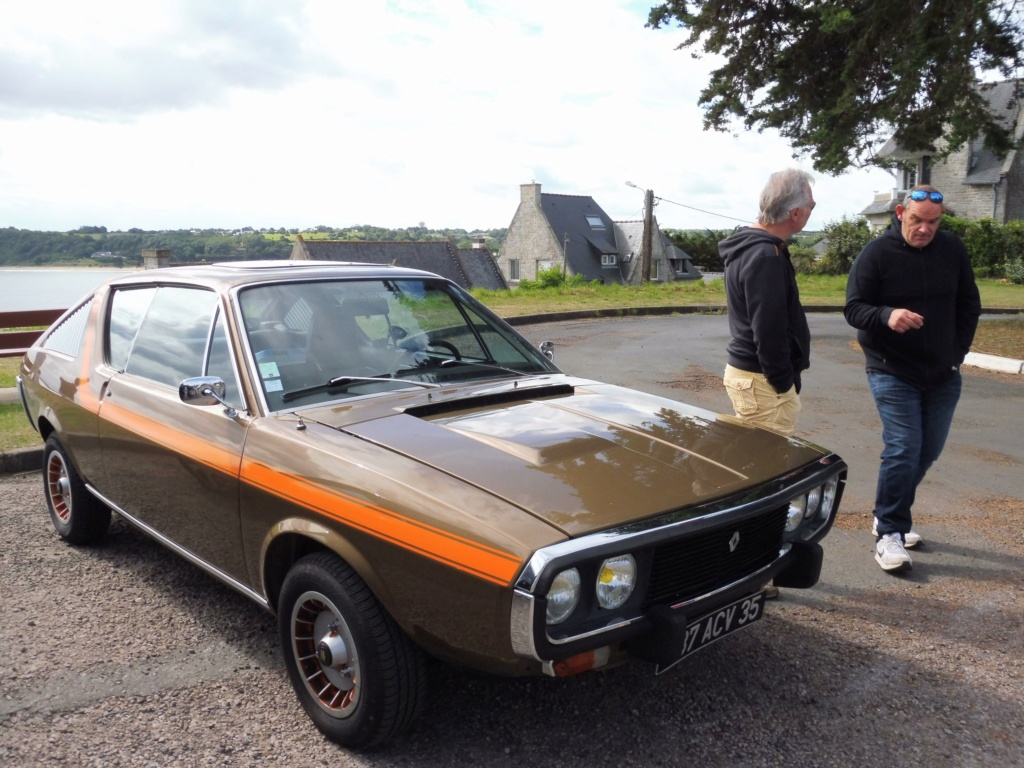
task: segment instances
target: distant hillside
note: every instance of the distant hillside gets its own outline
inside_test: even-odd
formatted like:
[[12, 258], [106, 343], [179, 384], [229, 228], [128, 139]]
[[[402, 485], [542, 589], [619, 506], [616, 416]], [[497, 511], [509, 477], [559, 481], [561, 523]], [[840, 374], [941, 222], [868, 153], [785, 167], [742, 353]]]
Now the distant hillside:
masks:
[[295, 237], [367, 241], [414, 241], [451, 239], [457, 247], [469, 248], [479, 237], [495, 253], [508, 230], [502, 229], [468, 232], [462, 229], [434, 230], [421, 227], [394, 230], [366, 225], [336, 229], [321, 225], [309, 231], [278, 229], [198, 230], [148, 231], [137, 229], [110, 232], [104, 227], [84, 227], [68, 232], [41, 232], [10, 227], [0, 229], [0, 266], [109, 265], [119, 266], [141, 264], [142, 250], [151, 248], [170, 249], [175, 262], [284, 259], [289, 257]]

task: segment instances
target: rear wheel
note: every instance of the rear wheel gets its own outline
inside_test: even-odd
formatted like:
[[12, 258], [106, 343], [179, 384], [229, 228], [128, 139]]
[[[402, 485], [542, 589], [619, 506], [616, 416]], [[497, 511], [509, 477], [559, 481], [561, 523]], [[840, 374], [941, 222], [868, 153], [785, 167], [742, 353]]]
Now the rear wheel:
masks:
[[290, 570], [283, 585], [278, 607], [280, 638], [290, 679], [305, 711], [324, 735], [347, 748], [371, 748], [402, 733], [415, 721], [424, 706], [427, 691], [425, 659], [378, 602], [372, 592], [352, 568], [331, 553], [317, 553], [299, 560]]
[[71, 544], [88, 544], [102, 537], [110, 527], [111, 510], [89, 492], [67, 454], [66, 450], [56, 436], [51, 435], [45, 443], [43, 472], [44, 492], [51, 519], [58, 534]]

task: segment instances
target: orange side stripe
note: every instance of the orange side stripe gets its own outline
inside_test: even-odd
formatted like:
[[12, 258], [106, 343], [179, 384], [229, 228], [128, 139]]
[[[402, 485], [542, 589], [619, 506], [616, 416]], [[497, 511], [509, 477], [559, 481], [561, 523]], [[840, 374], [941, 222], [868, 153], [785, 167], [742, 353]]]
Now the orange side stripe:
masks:
[[106, 400], [103, 405], [102, 418], [128, 431], [146, 438], [212, 468], [233, 476], [237, 475], [240, 458], [238, 453], [210, 441], [202, 440], [191, 433], [170, 428], [162, 423], [133, 411], [121, 407], [112, 400]]
[[510, 583], [519, 569], [520, 561], [509, 553], [482, 545], [376, 506], [367, 504], [298, 476], [280, 472], [262, 463], [245, 461], [241, 472], [244, 481], [267, 492], [302, 505], [358, 529], [434, 560], [503, 586]]
[[[285, 473], [259, 462], [243, 461], [240, 479], [256, 488], [300, 505], [428, 558], [502, 586], [511, 584], [522, 562], [510, 553], [489, 547], [356, 499], [296, 475]], [[119, 406], [110, 399], [103, 403], [103, 418], [128, 431], [154, 441], [174, 451], [231, 476], [237, 476], [240, 457], [238, 453], [180, 430], [172, 429], [153, 419]]]

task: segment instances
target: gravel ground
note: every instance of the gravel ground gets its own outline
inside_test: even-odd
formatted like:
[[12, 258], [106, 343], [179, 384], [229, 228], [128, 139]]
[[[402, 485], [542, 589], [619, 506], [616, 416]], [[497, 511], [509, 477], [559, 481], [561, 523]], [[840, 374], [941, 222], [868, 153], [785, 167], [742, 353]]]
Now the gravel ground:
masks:
[[[64, 545], [48, 524], [38, 475], [0, 476], [0, 567], [5, 578], [0, 615], [2, 698], [0, 702], [0, 764], [12, 766], [127, 766], [370, 765], [379, 766], [520, 765], [572, 766], [617, 765], [789, 766], [913, 765], [1024, 766], [1024, 643], [1022, 639], [1021, 508], [992, 515], [991, 538], [976, 543], [993, 567], [952, 569], [924, 583], [890, 578], [881, 589], [850, 589], [828, 581], [805, 593], [785, 589], [759, 625], [725, 639], [658, 678], [644, 663], [562, 681], [491, 679], [437, 664], [432, 707], [407, 737], [382, 750], [358, 756], [324, 741], [302, 714], [286, 680], [270, 616], [116, 519], [109, 537], [99, 547], [80, 549]], [[852, 519], [825, 540], [867, 553], [871, 537]], [[981, 551], [961, 544], [963, 558]]]
[[[883, 575], [872, 560], [866, 502], [872, 484], [866, 456], [877, 456], [877, 443], [845, 413], [865, 387], [858, 377], [847, 392], [820, 379], [811, 385], [811, 393], [835, 389], [835, 402], [808, 402], [820, 416], [807, 424], [830, 434], [851, 466], [862, 471], [849, 487], [837, 525], [825, 540], [826, 558], [821, 583], [811, 591], [783, 590], [761, 622], [702, 651], [660, 677], [642, 662], [567, 680], [487, 678], [439, 664], [432, 669], [432, 706], [407, 736], [373, 753], [351, 753], [325, 741], [302, 713], [287, 681], [272, 616], [135, 531], [116, 516], [109, 535], [98, 547], [74, 548], [59, 540], [47, 518], [39, 475], [0, 475], [0, 685], [0, 765], [5, 766], [508, 766], [939, 766], [1024, 766], [1024, 507], [1019, 449], [995, 451], [985, 409], [966, 401], [943, 471], [928, 483], [917, 527], [927, 538], [908, 577]], [[674, 373], [651, 372], [684, 399], [720, 397], [712, 365], [691, 364]], [[972, 379], [970, 398], [992, 403], [1020, 395], [1019, 383], [989, 377]], [[596, 329], [572, 326], [566, 333], [589, 334]]]

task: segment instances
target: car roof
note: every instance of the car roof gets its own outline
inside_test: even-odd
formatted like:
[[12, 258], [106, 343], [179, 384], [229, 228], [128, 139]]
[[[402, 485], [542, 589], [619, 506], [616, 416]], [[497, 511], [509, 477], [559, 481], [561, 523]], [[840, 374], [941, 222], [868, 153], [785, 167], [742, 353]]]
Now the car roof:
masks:
[[170, 283], [180, 282], [198, 284], [223, 290], [248, 284], [305, 279], [350, 279], [357, 278], [376, 279], [423, 278], [444, 279], [430, 272], [397, 266], [350, 262], [302, 260], [266, 260], [262, 261], [243, 261], [169, 267], [140, 271], [110, 280], [107, 284], [122, 286], [127, 284]]

